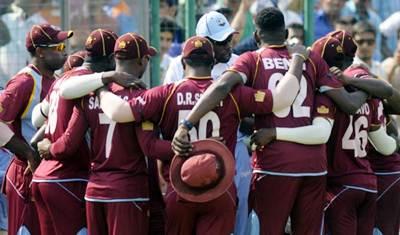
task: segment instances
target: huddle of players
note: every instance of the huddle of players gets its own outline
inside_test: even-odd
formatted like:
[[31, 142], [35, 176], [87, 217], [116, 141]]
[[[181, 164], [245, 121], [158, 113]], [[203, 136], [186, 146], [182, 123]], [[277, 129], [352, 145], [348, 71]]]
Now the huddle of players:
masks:
[[[251, 138], [258, 148], [253, 154], [253, 177], [250, 198], [251, 207], [260, 219], [260, 234], [282, 234], [289, 216], [294, 234], [320, 234], [323, 229], [332, 234], [371, 234], [375, 225], [385, 234], [395, 234], [399, 228], [398, 203], [391, 201], [398, 195], [395, 186], [399, 177], [399, 157], [395, 152], [397, 145], [395, 139], [386, 133], [387, 115], [400, 113], [394, 104], [399, 98], [398, 93], [385, 83], [376, 79], [363, 66], [350, 66], [356, 47], [351, 37], [344, 32], [334, 32], [314, 43], [311, 53], [302, 47], [290, 48], [285, 47], [285, 25], [282, 13], [277, 8], [266, 8], [258, 14], [256, 20], [257, 30], [256, 37], [260, 44], [260, 50], [243, 54], [231, 69], [223, 74], [220, 79], [212, 84], [211, 71], [214, 61], [211, 43], [206, 38], [194, 37], [188, 39], [183, 49], [182, 62], [185, 67], [186, 79], [181, 82], [145, 90], [135, 78], [142, 76], [150, 58], [157, 53], [141, 36], [129, 32], [119, 37], [109, 30], [97, 29], [90, 34], [85, 45], [87, 55], [83, 65], [72, 69], [53, 82], [50, 88], [34, 93], [28, 88], [32, 98], [23, 102], [42, 101], [35, 108], [28, 105], [34, 124], [39, 127], [46, 123], [45, 139], [37, 144], [42, 160], [34, 172], [31, 189], [29, 173], [25, 172], [28, 161], [33, 169], [35, 156], [29, 149], [19, 150], [12, 143], [16, 141], [11, 132], [1, 132], [2, 143], [17, 154], [7, 172], [6, 192], [9, 199], [9, 233], [14, 234], [23, 228], [33, 234], [77, 234], [84, 231], [87, 225], [89, 234], [159, 234], [164, 232], [168, 234], [229, 234], [233, 231], [235, 214], [235, 191], [233, 186], [220, 198], [204, 203], [183, 201], [169, 185], [164, 200], [159, 189], [156, 159], [163, 161], [163, 176], [168, 180], [168, 165], [175, 153], [184, 156], [191, 151], [190, 141], [212, 137], [223, 137], [228, 147], [233, 153], [236, 141], [236, 130], [242, 117], [254, 115], [256, 132]], [[11, 111], [19, 91], [11, 87], [20, 74], [13, 78], [0, 98], [0, 120], [11, 123], [16, 136], [21, 137], [21, 120], [26, 112], [22, 109]], [[52, 29], [35, 26], [26, 39], [35, 47], [35, 35], [45, 32], [44, 41]], [[41, 76], [33, 67], [26, 80], [35, 80], [34, 71]], [[86, 143], [85, 134], [88, 130], [91, 143]]]

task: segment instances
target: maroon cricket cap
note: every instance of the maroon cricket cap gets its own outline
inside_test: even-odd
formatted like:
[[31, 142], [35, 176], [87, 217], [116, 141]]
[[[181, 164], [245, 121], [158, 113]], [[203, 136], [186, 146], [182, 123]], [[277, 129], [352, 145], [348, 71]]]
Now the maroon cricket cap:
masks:
[[332, 32], [327, 35], [328, 36], [336, 38], [340, 42], [343, 49], [344, 55], [354, 58], [357, 48], [357, 46], [352, 37], [350, 34], [343, 30], [338, 30]]
[[312, 46], [312, 51], [317, 53], [326, 61], [329, 66], [332, 66], [336, 64], [338, 60], [343, 60], [344, 52], [342, 47], [340, 41], [333, 37], [329, 37], [325, 36], [325, 37], [321, 38], [315, 42]]
[[38, 25], [33, 25], [31, 29], [27, 34], [26, 39], [26, 47], [29, 51], [33, 51], [40, 45], [47, 45], [56, 44], [60, 43], [73, 36], [73, 31], [62, 31], [58, 27], [48, 24], [40, 24]]
[[106, 57], [112, 54], [113, 52], [115, 43], [118, 37], [117, 34], [110, 30], [104, 29], [97, 29], [93, 31], [92, 31], [88, 37], [85, 43], [85, 48], [87, 52], [87, 55], [91, 57]]
[[184, 45], [182, 53], [182, 58], [206, 58], [204, 59], [210, 58], [214, 58], [214, 54], [213, 45], [208, 39], [200, 36], [194, 36], [190, 38], [184, 43]]
[[149, 46], [146, 40], [141, 36], [135, 33], [126, 33], [118, 38], [114, 48], [115, 57], [118, 59], [122, 60], [137, 59], [142, 58], [146, 55], [150, 56], [154, 56], [157, 54], [157, 50], [153, 47]]
[[220, 142], [215, 140], [207, 139], [193, 142], [193, 149], [189, 158], [179, 156], [175, 156], [171, 162], [170, 171], [170, 178], [172, 186], [179, 196], [186, 200], [194, 202], [206, 202], [217, 198], [227, 191], [232, 184], [235, 171], [235, 164], [233, 155], [225, 145]]
[[64, 72], [66, 72], [76, 67], [78, 67], [82, 65], [85, 59], [87, 52], [83, 50], [79, 51], [78, 51], [68, 56], [68, 57], [63, 67]]

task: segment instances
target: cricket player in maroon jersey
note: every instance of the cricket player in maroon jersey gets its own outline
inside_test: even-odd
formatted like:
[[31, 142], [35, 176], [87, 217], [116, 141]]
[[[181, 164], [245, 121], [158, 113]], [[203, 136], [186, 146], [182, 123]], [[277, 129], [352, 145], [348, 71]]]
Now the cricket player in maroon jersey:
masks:
[[[114, 120], [122, 122], [137, 121], [148, 119], [155, 123], [159, 123], [163, 139], [171, 140], [180, 120], [189, 112], [206, 88], [212, 84], [212, 79], [210, 75], [213, 63], [213, 54], [212, 45], [207, 39], [200, 37], [192, 37], [185, 44], [183, 55], [187, 78], [180, 83], [162, 86], [147, 91], [139, 98], [126, 102], [109, 92], [104, 91], [100, 92], [100, 103], [104, 112]], [[219, 107], [207, 114], [190, 132], [190, 138], [194, 140], [220, 136], [224, 138], [229, 148], [233, 153], [236, 141], [236, 132], [241, 117], [255, 113], [267, 113], [272, 111], [274, 105], [281, 105], [276, 98], [280, 96], [279, 91], [273, 95], [270, 90], [255, 90], [241, 86], [232, 92], [228, 98], [221, 103]], [[222, 196], [214, 200], [205, 203], [182, 201], [173, 190], [169, 187], [166, 200], [167, 206], [167, 234], [192, 234], [194, 230], [201, 235], [209, 232], [217, 234], [228, 234], [232, 232], [234, 223], [234, 202], [232, 195], [233, 188]], [[290, 72], [286, 74], [281, 85], [292, 85], [285, 80], [291, 79], [292, 84], [297, 85], [297, 78], [290, 77], [290, 73], [300, 75], [301, 67], [302, 56], [294, 56]], [[206, 211], [208, 215], [201, 218], [195, 219], [202, 211]], [[180, 220], [176, 220], [178, 212], [186, 214]], [[109, 106], [114, 103], [114, 107]]]
[[[294, 232], [301, 234], [316, 234], [320, 231], [324, 197], [326, 168], [319, 159], [321, 155], [321, 148], [282, 141], [275, 141], [262, 150], [256, 152], [255, 163], [255, 181], [260, 187], [255, 187], [255, 192], [263, 195], [268, 193], [268, 198], [256, 203], [264, 205], [260, 221], [262, 234], [283, 234], [285, 224], [290, 214], [294, 220]], [[262, 46], [260, 50], [243, 54], [234, 65], [232, 70], [226, 73], [211, 87], [205, 93], [185, 120], [190, 123], [196, 123], [209, 110], [217, 104], [236, 84], [244, 83], [255, 88], [267, 88], [274, 89], [278, 80], [286, 70], [289, 57], [286, 46], [284, 45], [285, 37], [284, 21], [282, 13], [277, 8], [266, 8], [257, 15], [256, 21], [258, 38], [261, 40]], [[311, 53], [303, 71], [303, 77], [300, 83], [300, 92], [296, 99], [291, 107], [275, 111], [273, 115], [256, 115], [256, 128], [277, 127], [298, 127], [309, 125], [312, 121], [312, 108], [314, 104], [314, 94], [318, 87], [321, 92], [325, 93], [337, 100], [346, 100], [345, 109], [350, 112], [355, 112], [354, 101], [347, 102], [353, 94], [348, 94], [341, 86], [342, 85], [328, 74], [328, 66], [317, 54]], [[187, 130], [179, 128], [172, 143], [176, 146], [187, 143]], [[287, 200], [273, 200], [281, 195], [281, 189], [293, 188], [297, 193]], [[278, 219], [270, 208], [286, 211]], [[186, 153], [184, 148], [181, 154]], [[301, 185], [298, 181], [304, 181]]]
[[[374, 222], [373, 215], [375, 212], [374, 192], [376, 192], [376, 180], [372, 170], [374, 162], [381, 165], [385, 166], [385, 162], [396, 162], [397, 158], [392, 156], [390, 157], [382, 156], [382, 154], [387, 155], [394, 151], [395, 147], [394, 140], [389, 138], [386, 134], [383, 128], [372, 132], [367, 136], [368, 124], [365, 116], [371, 116], [366, 110], [377, 115], [383, 123], [383, 105], [377, 106], [375, 99], [374, 112], [364, 104], [358, 113], [364, 113], [364, 117], [350, 116], [350, 120], [358, 118], [354, 123], [349, 123], [347, 128], [340, 123], [347, 121], [341, 116], [347, 116], [339, 111], [336, 117], [333, 134], [342, 134], [339, 130], [346, 131], [341, 142], [341, 146], [334, 146], [337, 151], [333, 152], [332, 145], [328, 152], [329, 159], [329, 170], [328, 187], [330, 200], [327, 213], [326, 222], [329, 230], [335, 234], [356, 234], [371, 234]], [[331, 67], [331, 71], [347, 86], [352, 86], [364, 90], [374, 96], [379, 96], [390, 97], [393, 90], [382, 81], [374, 81], [368, 70], [362, 66], [352, 65], [345, 71], [351, 71], [347, 76], [342, 74], [339, 68], [345, 68], [350, 65], [355, 54], [357, 47], [350, 35], [332, 34], [343, 40], [339, 42], [333, 37], [327, 36], [314, 43], [313, 50], [319, 53], [327, 62]], [[352, 148], [363, 152], [365, 156], [369, 151], [372, 156], [367, 155], [373, 160], [369, 162], [365, 158], [355, 157], [340, 157], [343, 153], [336, 149], [339, 148], [347, 149], [342, 151], [349, 155], [347, 150]], [[378, 150], [367, 151], [365, 148], [368, 136]], [[331, 49], [337, 47], [338, 43], [343, 46], [344, 57], [341, 62], [339, 55], [342, 51]], [[392, 228], [396, 221], [396, 216], [389, 221], [385, 219], [386, 225], [392, 223]], [[382, 187], [386, 187], [397, 178], [387, 177], [389, 182]], [[332, 136], [329, 144], [335, 144], [336, 140]], [[398, 207], [394, 206], [391, 211], [395, 213]], [[357, 228], [358, 221], [363, 221]], [[365, 196], [365, 201], [359, 198]], [[355, 125], [354, 134], [352, 125]], [[355, 139], [350, 139], [353, 134]], [[392, 167], [396, 168], [395, 163]], [[368, 100], [368, 104], [372, 102]], [[341, 214], [337, 214], [339, 210]]]
[[[67, 146], [52, 144], [62, 137], [67, 128], [75, 104], [75, 100], [66, 100], [60, 97], [60, 87], [63, 82], [74, 76], [78, 76], [86, 74], [91, 74], [95, 71], [105, 71], [113, 69], [114, 62], [112, 56], [117, 35], [111, 31], [103, 29], [97, 29], [90, 33], [85, 45], [87, 56], [84, 66], [75, 68], [67, 72], [60, 78], [54, 82], [45, 100], [39, 104], [35, 108], [32, 119], [33, 123], [39, 126], [42, 124], [41, 120], [47, 119], [47, 124], [45, 132], [45, 139], [38, 143], [38, 149], [43, 159], [41, 163], [35, 172], [33, 178], [32, 191], [38, 213], [41, 230], [41, 234], [77, 234], [86, 231], [86, 220], [84, 196], [89, 173], [89, 150], [84, 137], [78, 139], [76, 151], [70, 151], [74, 148]], [[76, 135], [71, 138], [78, 138]], [[66, 219], [70, 222], [65, 223]]]
[[[46, 95], [55, 78], [53, 73], [62, 67], [66, 59], [65, 46], [63, 41], [72, 36], [72, 31], [67, 32], [61, 31], [54, 26], [46, 24], [34, 25], [26, 37], [26, 46], [32, 57], [31, 64], [24, 68], [9, 81], [5, 90], [0, 97], [0, 120], [5, 123], [9, 123], [16, 136], [25, 141], [29, 141], [35, 132], [35, 128], [32, 126], [31, 121], [32, 110], [36, 104], [40, 102]], [[26, 159], [27, 156], [15, 155], [7, 171], [4, 189], [9, 201], [9, 217], [8, 230], [9, 234], [16, 234], [19, 232], [30, 232], [30, 234], [39, 234], [39, 225], [35, 207], [32, 201], [30, 191], [31, 173], [24, 174], [29, 164], [34, 170], [38, 163], [32, 159]]]
[[[91, 162], [91, 172], [85, 197], [86, 201], [88, 228], [90, 234], [129, 234], [133, 231], [137, 234], [147, 234], [148, 228], [148, 174], [144, 154], [141, 150], [141, 145], [135, 132], [135, 123], [118, 124], [107, 118], [101, 110], [98, 97], [92, 94], [81, 99], [74, 112], [65, 136], [81, 136], [89, 125], [91, 132], [91, 146], [92, 151]], [[114, 49], [117, 65], [116, 70], [128, 72], [136, 77], [141, 77], [145, 70], [150, 56], [156, 55], [155, 49], [147, 46], [147, 42], [140, 36], [132, 33], [127, 33], [118, 39]], [[138, 96], [143, 90], [126, 89], [114, 83], [108, 86], [114, 92], [127, 100]], [[167, 152], [170, 147], [169, 142], [163, 150]], [[81, 134], [72, 134], [79, 131]]]

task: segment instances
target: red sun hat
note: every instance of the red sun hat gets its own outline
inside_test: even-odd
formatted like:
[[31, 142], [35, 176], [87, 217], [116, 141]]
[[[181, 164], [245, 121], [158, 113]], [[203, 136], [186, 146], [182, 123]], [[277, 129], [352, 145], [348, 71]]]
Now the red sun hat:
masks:
[[205, 202], [213, 200], [219, 197], [227, 191], [232, 184], [235, 171], [235, 164], [233, 155], [225, 145], [220, 142], [215, 140], [207, 139], [193, 142], [193, 150], [188, 158], [179, 156], [175, 156], [172, 161], [170, 167], [170, 180], [172, 186], [179, 196], [188, 201], [195, 202]]

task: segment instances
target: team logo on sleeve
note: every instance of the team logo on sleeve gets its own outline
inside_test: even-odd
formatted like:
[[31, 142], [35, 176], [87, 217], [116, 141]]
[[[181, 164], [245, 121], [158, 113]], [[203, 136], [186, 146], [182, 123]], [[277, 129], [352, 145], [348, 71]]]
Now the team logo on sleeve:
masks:
[[317, 112], [320, 114], [328, 114], [329, 112], [329, 108], [324, 105], [322, 105], [317, 108]]
[[264, 102], [265, 96], [266, 95], [265, 92], [259, 91], [257, 91], [254, 95], [256, 103], [257, 102]]

